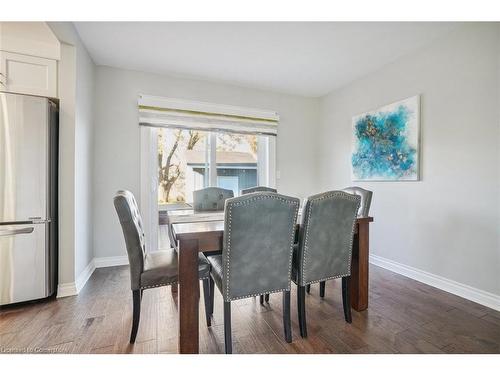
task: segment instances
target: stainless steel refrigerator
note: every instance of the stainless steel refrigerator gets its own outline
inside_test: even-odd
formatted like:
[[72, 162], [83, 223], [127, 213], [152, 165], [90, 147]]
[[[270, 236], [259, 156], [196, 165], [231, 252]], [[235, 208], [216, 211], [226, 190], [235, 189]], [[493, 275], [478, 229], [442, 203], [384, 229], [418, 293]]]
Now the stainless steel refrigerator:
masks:
[[58, 115], [57, 104], [46, 98], [6, 93], [0, 93], [0, 305], [8, 304], [44, 298], [54, 294], [57, 280], [57, 183], [58, 133]]

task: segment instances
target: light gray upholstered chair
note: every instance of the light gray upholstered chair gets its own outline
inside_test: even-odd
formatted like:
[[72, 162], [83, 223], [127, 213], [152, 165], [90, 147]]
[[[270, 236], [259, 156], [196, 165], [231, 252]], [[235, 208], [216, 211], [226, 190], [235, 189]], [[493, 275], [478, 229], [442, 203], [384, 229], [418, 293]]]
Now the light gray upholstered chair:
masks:
[[293, 245], [295, 229], [299, 206], [299, 199], [269, 192], [257, 192], [226, 200], [225, 223], [222, 255], [209, 256], [208, 259], [212, 266], [211, 276], [212, 278], [210, 295], [213, 300], [215, 283], [222, 294], [224, 302], [224, 317], [225, 349], [226, 353], [232, 353], [231, 322], [231, 301], [271, 293], [283, 292], [283, 319], [285, 338], [287, 342], [291, 342], [290, 295]]
[[[114, 205], [120, 221], [126, 244], [130, 268], [130, 276], [133, 299], [133, 321], [130, 339], [130, 343], [134, 344], [139, 326], [142, 292], [145, 289], [178, 284], [178, 256], [175, 250], [171, 249], [147, 253], [146, 250], [142, 219], [135, 199], [131, 191], [118, 191], [114, 198]], [[212, 309], [209, 296], [210, 287], [209, 283], [210, 265], [204, 255], [200, 253], [199, 260], [199, 278], [203, 280], [204, 294], [207, 323], [210, 327], [210, 317]]]
[[297, 285], [297, 297], [300, 332], [302, 337], [307, 337], [305, 305], [305, 294], [306, 286], [318, 282], [324, 287], [326, 280], [338, 278], [342, 278], [342, 295], [345, 320], [351, 323], [351, 313], [349, 295], [353, 238], [355, 229], [357, 212], [360, 204], [360, 197], [340, 191], [331, 191], [309, 197], [303, 209], [298, 245], [294, 248], [294, 255], [292, 279]]
[[358, 195], [361, 197], [361, 201], [357, 216], [360, 217], [368, 217], [369, 215], [373, 192], [362, 188], [357, 186], [353, 186], [351, 187], [347, 187], [341, 190], [350, 194]]
[[243, 189], [241, 191], [241, 195], [257, 192], [272, 192], [277, 193], [277, 189], [264, 186], [256, 186], [251, 188]]
[[[361, 200], [360, 202], [360, 206], [357, 213], [357, 217], [361, 218], [362, 217], [368, 217], [369, 215], [373, 192], [356, 186], [353, 186], [342, 189], [344, 192], [360, 196]], [[320, 286], [320, 297], [324, 298], [325, 294], [325, 283], [321, 281]], [[307, 293], [310, 293], [310, 283], [306, 288]]]
[[[193, 191], [193, 207], [195, 211], [224, 211], [225, 202], [227, 199], [235, 197], [232, 190], [225, 189], [217, 187], [208, 187], [200, 190]], [[221, 250], [216, 251], [204, 252], [204, 256], [215, 255], [221, 255]], [[169, 234], [171, 232], [169, 226]]]
[[199, 211], [220, 211], [224, 210], [224, 206], [226, 199], [234, 197], [234, 194], [232, 190], [225, 189], [217, 187], [208, 187], [203, 189], [197, 190], [193, 192], [193, 206], [194, 210]]

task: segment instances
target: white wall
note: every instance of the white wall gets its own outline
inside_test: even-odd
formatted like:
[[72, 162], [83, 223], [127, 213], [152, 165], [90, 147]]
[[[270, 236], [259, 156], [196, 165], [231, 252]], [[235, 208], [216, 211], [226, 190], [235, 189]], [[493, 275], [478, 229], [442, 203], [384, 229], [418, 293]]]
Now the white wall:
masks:
[[59, 223], [59, 269], [58, 280], [59, 284], [72, 284], [75, 280], [75, 180], [74, 176], [75, 166], [75, 101], [76, 51], [74, 47], [65, 43], [61, 43], [61, 59], [58, 65], [58, 92], [60, 100], [59, 107], [59, 213], [58, 217]]
[[77, 48], [76, 103], [75, 165], [75, 184], [76, 190], [75, 194], [76, 226], [75, 232], [76, 252], [76, 275], [80, 275], [83, 270], [92, 260], [94, 256], [93, 243], [92, 203], [93, 199], [93, 142], [94, 100], [95, 66], [86, 50], [80, 42]]
[[355, 82], [324, 97], [321, 102], [321, 129], [319, 133], [319, 187], [326, 190], [352, 185], [350, 178], [351, 120], [352, 116], [413, 95], [421, 94], [422, 103], [421, 120], [421, 182], [357, 182], [356, 184], [374, 191], [372, 213], [375, 218], [371, 233], [371, 250], [373, 254], [495, 294], [500, 296], [500, 251], [499, 244], [500, 222], [500, 157], [500, 114], [499, 110], [500, 68], [500, 29], [498, 24], [472, 24], [455, 31], [415, 54], [402, 58], [379, 71]]
[[[50, 23], [49, 25], [62, 44], [61, 60], [59, 66], [60, 121], [59, 184], [60, 193], [59, 210], [59, 254], [59, 284], [72, 285], [84, 276], [83, 272], [91, 262], [94, 256], [92, 245], [93, 234], [92, 215], [92, 188], [94, 100], [95, 66], [72, 24], [66, 23]], [[73, 294], [70, 287], [66, 293]], [[85, 281], [80, 280], [80, 284]]]
[[280, 114], [280, 121], [277, 148], [277, 164], [282, 178], [276, 182], [281, 193], [304, 197], [316, 191], [315, 144], [319, 110], [319, 103], [317, 99], [311, 99], [200, 81], [170, 77], [106, 67], [98, 67], [96, 78], [96, 111], [94, 177], [94, 245], [96, 257], [122, 256], [126, 254], [124, 241], [112, 201], [114, 195], [118, 189], [130, 189], [139, 199], [140, 189], [140, 133], [138, 123], [137, 100], [139, 94], [147, 94], [274, 110]]

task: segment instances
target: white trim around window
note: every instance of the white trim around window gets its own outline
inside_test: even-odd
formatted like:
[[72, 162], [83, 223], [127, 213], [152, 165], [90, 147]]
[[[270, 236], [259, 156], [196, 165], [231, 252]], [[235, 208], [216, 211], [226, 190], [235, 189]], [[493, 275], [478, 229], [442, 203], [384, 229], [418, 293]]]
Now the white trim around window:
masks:
[[141, 215], [143, 219], [144, 230], [146, 238], [146, 245], [148, 253], [149, 252], [158, 250], [158, 223], [159, 217], [158, 194], [158, 158], [154, 151], [157, 150], [157, 128], [141, 127], [140, 134], [141, 149], [140, 174], [140, 203]]

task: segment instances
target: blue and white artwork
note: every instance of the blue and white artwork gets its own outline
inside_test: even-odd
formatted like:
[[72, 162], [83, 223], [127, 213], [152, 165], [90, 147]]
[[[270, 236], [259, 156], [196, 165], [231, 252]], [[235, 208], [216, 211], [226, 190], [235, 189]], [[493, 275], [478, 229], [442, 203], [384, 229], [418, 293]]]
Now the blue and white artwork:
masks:
[[359, 181], [373, 180], [380, 181], [419, 180], [419, 135], [420, 99], [418, 95], [386, 106], [373, 111], [367, 112], [352, 118], [353, 132], [353, 149], [351, 158], [352, 172], [352, 180]]

